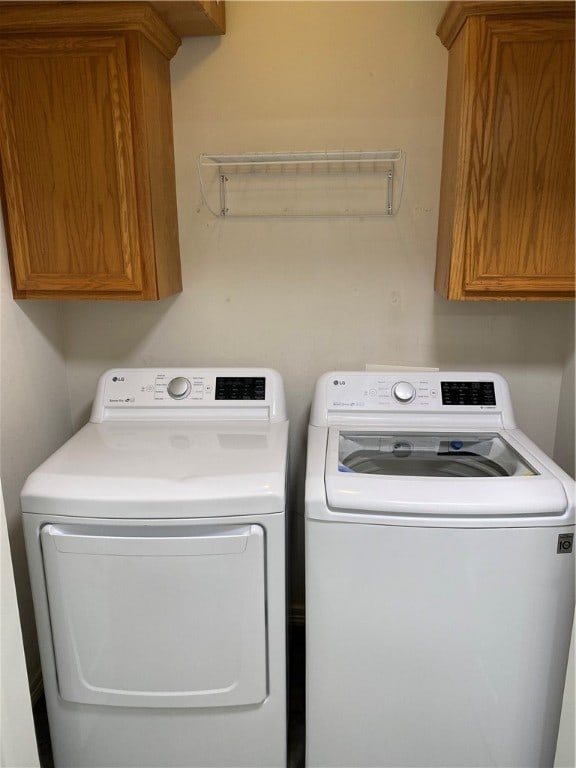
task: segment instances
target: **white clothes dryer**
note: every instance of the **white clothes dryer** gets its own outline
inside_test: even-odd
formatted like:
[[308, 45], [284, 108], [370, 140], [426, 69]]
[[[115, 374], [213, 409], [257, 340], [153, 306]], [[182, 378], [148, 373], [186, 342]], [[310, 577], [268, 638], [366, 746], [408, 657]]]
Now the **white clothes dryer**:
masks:
[[279, 767], [286, 766], [285, 498], [288, 427], [282, 381], [276, 372], [265, 369], [120, 369], [106, 372], [100, 379], [90, 421], [26, 480], [21, 499], [55, 768], [134, 768]]
[[307, 648], [306, 657], [306, 765], [310, 768], [498, 767], [549, 768], [553, 765], [574, 609], [574, 482], [516, 427], [506, 380], [494, 373], [393, 373], [331, 372], [319, 378], [309, 428], [305, 508]]

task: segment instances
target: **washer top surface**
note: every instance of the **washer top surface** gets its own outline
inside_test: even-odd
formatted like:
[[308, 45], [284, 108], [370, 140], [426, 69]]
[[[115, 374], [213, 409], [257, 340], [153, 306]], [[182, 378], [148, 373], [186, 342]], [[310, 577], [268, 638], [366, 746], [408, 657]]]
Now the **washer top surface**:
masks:
[[458, 526], [569, 524], [574, 520], [574, 482], [516, 427], [507, 382], [498, 374], [462, 372], [385, 372], [331, 372], [319, 378], [311, 414], [306, 515], [315, 519], [406, 525], [416, 524]]
[[128, 370], [110, 371], [101, 378], [90, 422], [29, 476], [22, 492], [22, 510], [29, 513], [107, 518], [162, 518], [240, 516], [284, 512], [288, 425], [285, 415], [283, 388], [277, 373], [263, 369], [209, 370]]

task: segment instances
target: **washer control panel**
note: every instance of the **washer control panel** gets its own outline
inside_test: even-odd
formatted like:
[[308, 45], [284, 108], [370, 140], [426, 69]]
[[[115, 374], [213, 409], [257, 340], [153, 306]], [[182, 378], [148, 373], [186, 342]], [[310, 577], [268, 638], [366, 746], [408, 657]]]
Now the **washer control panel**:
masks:
[[427, 378], [421, 377], [400, 378], [396, 376], [367, 374], [348, 374], [344, 373], [328, 381], [327, 388], [327, 403], [328, 409], [364, 410], [383, 409], [387, 407], [403, 407], [411, 406], [424, 407], [440, 403], [440, 387]]
[[398, 372], [381, 373], [337, 372], [323, 376], [325, 403], [327, 411], [436, 411], [495, 410], [505, 401], [504, 392], [506, 385], [503, 379], [496, 374], [449, 373], [435, 372]]

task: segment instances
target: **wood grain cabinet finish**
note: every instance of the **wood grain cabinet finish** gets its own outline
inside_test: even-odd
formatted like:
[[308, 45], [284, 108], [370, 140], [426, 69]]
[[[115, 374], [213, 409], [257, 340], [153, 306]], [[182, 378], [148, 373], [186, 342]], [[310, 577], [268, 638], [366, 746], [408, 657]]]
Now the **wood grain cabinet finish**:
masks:
[[449, 299], [468, 300], [481, 299], [564, 300], [574, 298], [574, 183], [574, 2], [453, 2], [449, 6], [437, 32], [449, 51], [448, 79], [435, 289]]
[[181, 290], [172, 129], [169, 62], [181, 42], [148, 4], [115, 2], [52, 6], [29, 4], [24, 8], [0, 8], [0, 149], [2, 164], [2, 197], [8, 238], [14, 298], [124, 299], [159, 299]]

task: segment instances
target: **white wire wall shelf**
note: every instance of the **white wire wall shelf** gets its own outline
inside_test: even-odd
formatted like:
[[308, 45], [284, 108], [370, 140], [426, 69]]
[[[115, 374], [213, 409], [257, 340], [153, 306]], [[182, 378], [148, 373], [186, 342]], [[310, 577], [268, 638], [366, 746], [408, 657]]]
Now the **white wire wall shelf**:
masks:
[[393, 216], [400, 207], [404, 177], [405, 155], [402, 150], [376, 151], [307, 152], [243, 154], [203, 154], [197, 159], [203, 202], [215, 216], [226, 217], [342, 217]]

